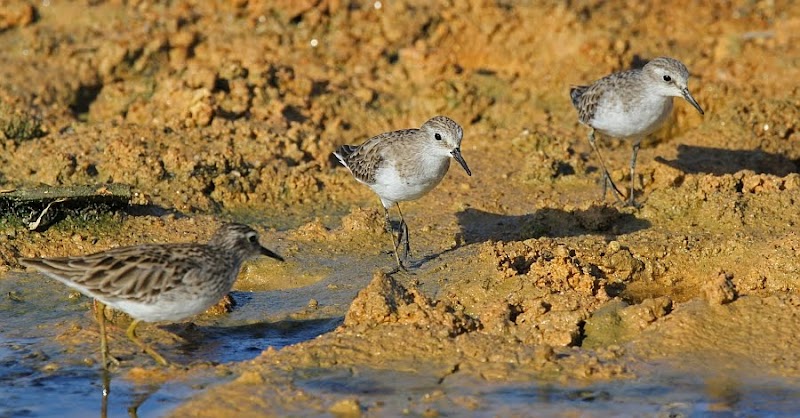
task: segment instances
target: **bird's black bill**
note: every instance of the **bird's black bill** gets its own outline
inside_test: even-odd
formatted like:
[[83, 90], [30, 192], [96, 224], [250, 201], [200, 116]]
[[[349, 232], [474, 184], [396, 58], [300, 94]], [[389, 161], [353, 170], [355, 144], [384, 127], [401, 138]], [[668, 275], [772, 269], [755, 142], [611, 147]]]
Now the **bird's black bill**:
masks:
[[683, 98], [695, 107], [702, 116], [704, 113], [703, 109], [701, 107], [697, 102], [691, 95], [687, 88], [682, 91], [683, 95]]
[[268, 257], [281, 261], [285, 261], [281, 256], [266, 248], [262, 247], [261, 248], [261, 254]]
[[451, 153], [451, 154], [456, 161], [461, 165], [468, 175], [469, 176], [471, 176], [471, 171], [468, 166], [466, 162], [463, 158], [461, 154], [460, 148], [455, 148]]

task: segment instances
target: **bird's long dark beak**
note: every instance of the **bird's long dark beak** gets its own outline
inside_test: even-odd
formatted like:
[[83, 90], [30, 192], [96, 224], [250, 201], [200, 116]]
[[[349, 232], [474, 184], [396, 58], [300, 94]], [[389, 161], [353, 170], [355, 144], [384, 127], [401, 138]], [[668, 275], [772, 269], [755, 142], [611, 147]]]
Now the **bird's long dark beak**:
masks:
[[703, 109], [701, 107], [697, 102], [692, 96], [689, 91], [688, 88], [686, 88], [682, 90], [682, 92], [683, 98], [695, 107], [702, 116], [704, 113]]
[[466, 162], [463, 158], [461, 154], [460, 148], [455, 148], [451, 153], [451, 154], [456, 161], [462, 166], [468, 175], [469, 176], [471, 176], [471, 172]]
[[262, 246], [261, 249], [261, 254], [268, 257], [281, 261], [285, 261], [281, 256], [274, 252]]

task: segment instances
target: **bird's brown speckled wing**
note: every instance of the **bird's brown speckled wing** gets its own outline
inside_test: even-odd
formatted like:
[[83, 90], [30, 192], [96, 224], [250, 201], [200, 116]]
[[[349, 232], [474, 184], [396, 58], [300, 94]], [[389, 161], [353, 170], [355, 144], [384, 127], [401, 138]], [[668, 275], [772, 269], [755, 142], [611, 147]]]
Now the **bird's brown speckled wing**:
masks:
[[[584, 119], [585, 115], [589, 114], [588, 120], [594, 114], [594, 110], [597, 105], [591, 101], [587, 101], [584, 97], [584, 95], [590, 86], [574, 86], [569, 89], [569, 95], [572, 100], [572, 105], [578, 112], [578, 118], [582, 123], [586, 123]], [[590, 109], [586, 107], [591, 107]]]
[[595, 114], [598, 105], [603, 96], [607, 92], [611, 92], [618, 91], [621, 85], [629, 83], [631, 78], [638, 77], [640, 70], [630, 70], [627, 71], [615, 73], [600, 79], [588, 86], [573, 86], [570, 90], [570, 94], [573, 105], [577, 110], [580, 122], [584, 124], [589, 125]]
[[198, 262], [201, 257], [210, 265], [215, 265], [214, 261], [216, 257], [208, 247], [194, 244], [174, 244], [172, 245], [144, 245], [120, 248], [85, 256], [42, 259], [22, 259], [20, 264], [35, 268], [50, 277], [60, 281], [92, 297], [100, 297], [110, 301], [115, 300], [133, 299], [146, 303], [157, 296], [178, 286], [185, 279], [190, 282], [203, 267]]
[[380, 166], [386, 159], [386, 150], [393, 142], [400, 141], [413, 136], [419, 129], [407, 129], [380, 134], [371, 138], [359, 146], [344, 145], [338, 148], [335, 154], [350, 170], [356, 179], [367, 184], [374, 184], [375, 180], [375, 176]]

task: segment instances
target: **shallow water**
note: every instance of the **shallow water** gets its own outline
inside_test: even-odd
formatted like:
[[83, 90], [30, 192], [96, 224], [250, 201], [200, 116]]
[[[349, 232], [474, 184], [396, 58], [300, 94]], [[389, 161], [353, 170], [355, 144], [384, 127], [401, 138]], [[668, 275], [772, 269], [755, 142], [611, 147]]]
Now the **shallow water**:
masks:
[[[98, 366], [82, 363], [83, 356], [93, 358], [97, 355], [96, 339], [76, 345], [60, 341], [60, 336], [75, 323], [86, 329], [96, 326], [89, 312], [89, 298], [72, 295], [61, 285], [34, 274], [10, 273], [0, 280], [0, 363], [0, 417], [91, 416], [95, 415], [124, 416], [135, 410], [139, 416], [161, 416], [194, 393], [210, 384], [226, 381], [228, 376], [203, 371], [163, 383], [144, 384], [129, 380], [123, 373], [132, 366], [154, 367], [145, 354], [123, 359], [123, 367], [106, 375]], [[169, 359], [180, 364], [199, 362], [227, 363], [247, 360], [256, 357], [267, 347], [279, 348], [315, 337], [336, 327], [341, 321], [340, 317], [300, 320], [283, 318], [291, 307], [308, 300], [307, 289], [292, 291], [254, 292], [232, 292], [238, 308], [230, 315], [197, 318], [186, 342], [166, 351]], [[162, 326], [164, 330], [187, 333], [181, 323]], [[115, 327], [116, 342], [123, 338], [122, 329]], [[107, 399], [103, 397], [105, 380], [110, 390]], [[271, 315], [265, 319], [263, 312], [268, 304]], [[115, 350], [113, 340], [109, 343], [113, 354]], [[146, 330], [141, 336], [148, 338]]]
[[[98, 416], [126, 416], [132, 411], [140, 416], [158, 416], [164, 414], [182, 400], [188, 398], [194, 390], [188, 385], [184, 383], [175, 384], [141, 385], [110, 377], [108, 397], [104, 397], [104, 377], [102, 371], [91, 367], [64, 367], [55, 372], [45, 372], [33, 365], [19, 361], [29, 353], [25, 349], [40, 345], [42, 341], [28, 341], [28, 347], [4, 351], [0, 368], [0, 397], [4, 400], [0, 405], [0, 417], [73, 417]], [[0, 342], [4, 348], [10, 346], [18, 347], [21, 341], [3, 338]]]
[[369, 400], [361, 405], [387, 415], [420, 414], [433, 409], [445, 416], [456, 416], [466, 414], [477, 417], [514, 416], [584, 416], [597, 417], [620, 416], [655, 416], [662, 417], [701, 416], [795, 416], [800, 390], [797, 385], [780, 379], [763, 379], [753, 378], [734, 381], [699, 375], [670, 373], [667, 365], [659, 365], [660, 374], [631, 380], [580, 385], [566, 385], [550, 382], [503, 383], [490, 384], [480, 379], [454, 375], [439, 383], [436, 377], [394, 371], [362, 369], [323, 373], [303, 379], [298, 386], [313, 393], [336, 396], [353, 395]]

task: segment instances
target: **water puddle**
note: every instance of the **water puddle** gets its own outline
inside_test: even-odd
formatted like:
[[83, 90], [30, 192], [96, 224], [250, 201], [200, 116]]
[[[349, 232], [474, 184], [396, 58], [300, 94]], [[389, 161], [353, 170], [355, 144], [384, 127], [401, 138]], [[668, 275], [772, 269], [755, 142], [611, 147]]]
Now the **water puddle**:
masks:
[[625, 416], [677, 417], [692, 416], [749, 416], [761, 415], [778, 416], [794, 416], [800, 394], [800, 388], [782, 379], [751, 379], [725, 380], [693, 374], [665, 374], [628, 380], [579, 385], [565, 385], [551, 382], [493, 383], [474, 377], [452, 375], [440, 383], [435, 376], [404, 372], [359, 368], [307, 375], [294, 381], [299, 387], [317, 395], [339, 398], [351, 396], [359, 399], [362, 407], [386, 416], [408, 415], [493, 417], [502, 416], [571, 416], [594, 417]]
[[[90, 299], [73, 293], [60, 284], [36, 274], [11, 273], [0, 279], [0, 417], [131, 416], [161, 416], [195, 393], [213, 384], [226, 381], [229, 377], [211, 369], [192, 371], [176, 379], [153, 379], [155, 383], [142, 383], [145, 379], [131, 380], [127, 374], [132, 367], [156, 368], [145, 354], [124, 356], [122, 368], [104, 373], [98, 365], [85, 363], [85, 358], [97, 358], [96, 325], [90, 312]], [[331, 312], [321, 312], [322, 318], [310, 314], [294, 319], [289, 313], [305, 306], [315, 286], [289, 291], [253, 292], [236, 291], [231, 293], [238, 308], [229, 315], [196, 318], [192, 325], [169, 324], [154, 328], [156, 332], [173, 332], [186, 341], [165, 349], [164, 354], [179, 365], [198, 362], [228, 363], [253, 359], [269, 346], [277, 349], [309, 339], [332, 330], [341, 323], [342, 314], [323, 317]], [[110, 346], [114, 355], [116, 344], [125, 339], [123, 329], [116, 327]], [[90, 341], [77, 341], [73, 335], [93, 335]], [[146, 340], [154, 330], [150, 325], [143, 335]], [[82, 329], [79, 334], [72, 332], [77, 328]], [[116, 353], [122, 351], [117, 344]]]
[[53, 372], [42, 371], [34, 362], [26, 361], [33, 346], [38, 351], [42, 343], [38, 341], [24, 341], [2, 338], [0, 342], [2, 355], [0, 359], [0, 417], [64, 417], [109, 416], [160, 416], [196, 391], [187, 383], [168, 383], [157, 385], [135, 384], [112, 376], [106, 377], [102, 371], [92, 367], [65, 367]]

